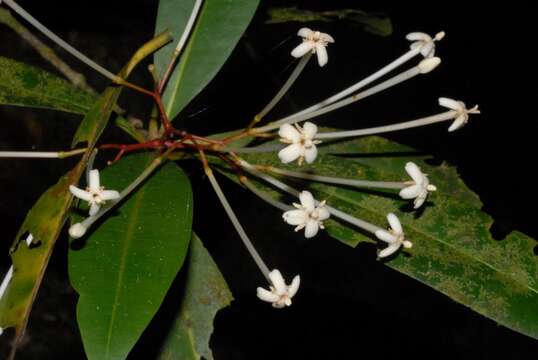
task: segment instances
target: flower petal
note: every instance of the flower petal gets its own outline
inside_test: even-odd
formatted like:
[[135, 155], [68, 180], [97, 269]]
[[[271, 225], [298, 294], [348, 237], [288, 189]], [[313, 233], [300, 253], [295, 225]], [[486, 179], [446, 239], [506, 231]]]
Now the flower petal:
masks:
[[457, 101], [453, 99], [444, 97], [440, 97], [438, 100], [439, 105], [449, 109], [457, 111], [461, 111], [465, 109], [462, 109], [460, 102]]
[[314, 49], [315, 45], [313, 42], [309, 41], [304, 41], [292, 50], [291, 55], [296, 58], [300, 58], [304, 56], [306, 54], [313, 49]]
[[317, 147], [314, 145], [311, 146], [311, 147], [304, 150], [304, 154], [305, 160], [308, 164], [310, 164], [314, 162], [317, 156], [318, 152]]
[[330, 213], [325, 205], [317, 208], [318, 215], [318, 219], [321, 221], [323, 221], [329, 218], [330, 217]]
[[322, 41], [328, 43], [333, 43], [335, 42], [334, 38], [330, 35], [326, 33], [320, 33], [319, 38]]
[[284, 164], [289, 163], [295, 160], [301, 156], [303, 152], [303, 148], [301, 145], [297, 144], [291, 144], [283, 149], [277, 154], [280, 159]]
[[448, 130], [450, 132], [457, 130], [464, 126], [466, 123], [468, 118], [466, 114], [460, 114], [451, 125]]
[[263, 288], [259, 287], [257, 289], [257, 297], [261, 300], [272, 303], [278, 301], [279, 297], [279, 296]]
[[315, 45], [317, 57], [319, 66], [322, 67], [326, 65], [328, 61], [328, 56], [327, 51], [325, 45], [318, 43]]
[[296, 210], [291, 210], [287, 211], [283, 214], [283, 218], [286, 223], [296, 226], [297, 225], [305, 224], [307, 220], [307, 215], [305, 211], [300, 209], [294, 209]]
[[406, 171], [413, 180], [414, 180], [415, 184], [420, 185], [424, 182], [424, 175], [420, 169], [415, 163], [411, 162], [407, 162], [405, 166]]
[[278, 295], [282, 295], [286, 293], [287, 291], [287, 286], [279, 270], [275, 269], [269, 273], [269, 277], [275, 289], [275, 293]]
[[415, 198], [414, 203], [414, 209], [417, 209], [421, 207], [425, 201], [426, 200], [426, 196], [419, 196]]
[[381, 258], [387, 257], [391, 255], [397, 251], [400, 247], [400, 245], [399, 243], [395, 243], [389, 245], [384, 249], [378, 252], [378, 257]]
[[294, 297], [297, 292], [300, 285], [300, 277], [301, 276], [297, 275], [293, 278], [291, 285], [288, 288], [288, 297], [290, 298]]
[[406, 35], [406, 39], [410, 41], [430, 41], [432, 40], [430, 36], [427, 34], [423, 32], [411, 32]]
[[92, 195], [88, 192], [84, 190], [78, 188], [72, 185], [70, 185], [69, 188], [70, 192], [76, 197], [85, 201], [90, 201], [91, 198], [92, 200]]
[[305, 122], [303, 125], [303, 133], [306, 141], [307, 140], [312, 140], [315, 136], [317, 134], [318, 128], [316, 125], [310, 122]]
[[432, 40], [423, 44], [420, 51], [423, 56], [426, 57], [433, 57], [435, 53], [435, 46]]
[[100, 207], [101, 206], [94, 202], [95, 203], [91, 203], [90, 209], [89, 211], [89, 215], [92, 216], [96, 215], [100, 208]]
[[297, 34], [297, 35], [304, 38], [308, 38], [312, 36], [314, 32], [310, 28], [304, 27], [300, 29], [299, 30]]
[[114, 190], [105, 190], [101, 192], [100, 196], [103, 201], [113, 200], [114, 199], [118, 199], [120, 196], [119, 192]]
[[392, 234], [385, 230], [380, 229], [382, 230], [378, 230], [375, 232], [375, 236], [380, 240], [389, 243], [389, 244], [392, 243], [396, 242], [396, 237]]
[[400, 222], [396, 215], [392, 213], [390, 213], [387, 215], [387, 219], [390, 225], [392, 230], [397, 234], [403, 234], [403, 230]]
[[89, 171], [89, 182], [88, 187], [89, 187], [91, 191], [95, 192], [99, 191], [100, 185], [100, 178], [99, 171], [95, 169]]
[[302, 206], [304, 207], [306, 211], [310, 212], [314, 210], [315, 208], [315, 201], [313, 195], [308, 191], [304, 190], [299, 194], [299, 198]]
[[421, 188], [419, 185], [412, 185], [405, 188], [404, 188], [399, 192], [399, 196], [404, 199], [411, 199], [415, 198], [420, 194]]
[[289, 124], [282, 124], [284, 125], [280, 126], [279, 132], [279, 136], [284, 139], [293, 142], [291, 143], [296, 143], [300, 142], [301, 138], [301, 135], [299, 131], [293, 126]]
[[319, 228], [319, 221], [311, 219], [309, 219], [306, 224], [305, 231], [305, 238], [311, 238], [315, 236], [318, 232]]

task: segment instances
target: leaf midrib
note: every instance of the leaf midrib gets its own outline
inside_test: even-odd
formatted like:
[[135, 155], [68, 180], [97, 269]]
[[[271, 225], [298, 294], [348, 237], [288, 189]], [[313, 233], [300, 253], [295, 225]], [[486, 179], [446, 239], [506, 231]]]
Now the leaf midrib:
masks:
[[134, 230], [139, 214], [140, 205], [144, 194], [144, 190], [140, 189], [135, 196], [136, 201], [132, 208], [134, 209], [129, 216], [130, 220], [129, 221], [126, 233], [126, 240], [124, 243], [120, 260], [120, 266], [116, 286], [114, 299], [107, 335], [107, 340], [105, 358], [108, 359], [110, 354], [113, 326], [116, 318], [118, 301], [121, 294], [121, 286], [124, 274], [125, 274], [126, 261], [127, 257], [126, 255], [134, 238]]

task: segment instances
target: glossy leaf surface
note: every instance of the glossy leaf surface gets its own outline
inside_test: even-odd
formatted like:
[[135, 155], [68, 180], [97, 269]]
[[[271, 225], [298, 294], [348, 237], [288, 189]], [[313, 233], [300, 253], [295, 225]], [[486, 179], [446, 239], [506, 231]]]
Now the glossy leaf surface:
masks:
[[183, 281], [184, 293], [178, 313], [171, 330], [168, 334], [162, 347], [159, 359], [163, 360], [174, 359], [197, 359], [203, 358], [209, 360], [213, 359], [209, 344], [210, 337], [213, 331], [213, 323], [216, 313], [231, 302], [232, 296], [224, 279], [217, 266], [197, 236], [193, 233], [187, 262], [188, 267], [183, 270], [187, 273]]
[[[160, 168], [134, 193], [116, 208], [114, 212], [81, 243], [74, 242], [69, 255], [69, 272], [71, 281], [80, 296], [77, 308], [77, 318], [88, 359], [122, 359], [126, 357], [160, 306], [172, 282], [182, 265], [186, 255], [191, 236], [192, 214], [192, 195], [189, 180], [179, 167], [172, 163], [167, 163]], [[125, 157], [122, 161], [101, 172], [102, 184], [111, 189], [123, 189], [133, 181], [152, 160], [152, 156], [143, 154]]]
[[[201, 8], [196, 25], [168, 83], [164, 96], [164, 101], [167, 113], [171, 119], [175, 118], [179, 113], [211, 80], [217, 73], [231, 53], [247, 27], [257, 8], [259, 0], [206, 0]], [[194, 1], [172, 0], [160, 0], [156, 26], [156, 33], [170, 28], [174, 37], [175, 41], [159, 51], [155, 57], [155, 62], [158, 73], [162, 75], [170, 60], [170, 57], [182, 33], [193, 7]]]
[[[413, 247], [384, 261], [387, 265], [428, 285], [480, 313], [512, 329], [538, 339], [538, 314], [535, 310], [538, 305], [538, 259], [533, 252], [536, 241], [518, 232], [513, 232], [501, 241], [494, 240], [489, 231], [493, 221], [486, 213], [482, 212], [480, 199], [462, 182], [454, 168], [444, 164], [437, 167], [430, 166], [423, 162], [424, 155], [416, 156], [411, 149], [378, 137], [369, 137], [342, 143], [329, 145], [323, 152], [338, 152], [347, 153], [346, 158], [322, 153], [314, 164], [303, 169], [319, 174], [349, 178], [388, 181], [409, 181], [403, 166], [408, 161], [415, 161], [439, 189], [429, 197], [424, 209], [414, 212], [408, 201], [399, 198], [396, 191], [367, 191], [316, 183], [296, 183], [299, 189], [310, 189], [319, 200], [326, 200], [332, 206], [382, 227], [387, 227], [386, 214], [394, 211], [401, 220], [407, 238], [413, 242]], [[369, 234], [332, 219], [326, 222], [327, 231], [332, 236], [352, 247], [363, 241], [378, 242]], [[280, 163], [275, 153], [251, 155], [246, 158], [252, 163], [286, 167]], [[274, 196], [280, 196], [272, 190]]]
[[0, 104], [39, 108], [51, 109], [80, 114], [84, 114], [89, 110], [96, 99], [94, 96], [76, 87], [67, 81], [58, 76], [41, 69], [4, 57], [0, 57], [0, 96]]

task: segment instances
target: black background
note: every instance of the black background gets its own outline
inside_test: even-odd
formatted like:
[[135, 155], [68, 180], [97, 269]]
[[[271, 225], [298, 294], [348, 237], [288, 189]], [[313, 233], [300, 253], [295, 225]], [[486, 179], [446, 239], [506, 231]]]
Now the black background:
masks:
[[[184, 125], [198, 133], [230, 130], [240, 126], [268, 101], [284, 79], [291, 61], [289, 51], [298, 43], [295, 33], [300, 24], [264, 25], [267, 6], [295, 5], [311, 9], [333, 9], [351, 7], [388, 13], [394, 24], [394, 35], [384, 38], [362, 32], [345, 22], [308, 25], [333, 34], [337, 42], [329, 47], [329, 64], [322, 70], [311, 64], [283, 102], [275, 109], [274, 116], [286, 114], [338, 90], [402, 54], [409, 46], [403, 36], [410, 31], [448, 32], [437, 51], [444, 64], [435, 72], [331, 115], [332, 124], [350, 127], [360, 117], [361, 124], [410, 119], [437, 111], [437, 97], [446, 96], [464, 100], [469, 105], [479, 104], [483, 114], [472, 118], [463, 130], [448, 135], [445, 124], [389, 137], [433, 154], [432, 164], [446, 161], [457, 167], [468, 186], [481, 196], [485, 209], [495, 220], [492, 231], [498, 241], [514, 229], [536, 238], [534, 170], [535, 89], [534, 20], [531, 7], [523, 2], [488, 4], [467, 1], [431, 2], [341, 1], [264, 1], [244, 38], [214, 81], [183, 113]], [[518, 360], [537, 356], [538, 342], [500, 326], [429, 288], [391, 270], [375, 260], [375, 247], [365, 245], [352, 249], [321, 235], [308, 242], [273, 220], [281, 215], [223, 178], [222, 183], [249, 234], [257, 234], [254, 240], [267, 261], [290, 275], [300, 273], [304, 282], [293, 306], [279, 312], [256, 299], [254, 289], [265, 282], [247, 254], [196, 164], [188, 164], [196, 197], [195, 228], [218, 263], [236, 298], [232, 305], [218, 314], [211, 343], [216, 359], [354, 359], [374, 354], [382, 358], [414, 356], [444, 358], [484, 358], [494, 356]], [[117, 72], [136, 47], [151, 37], [157, 5], [155, 1], [91, 1], [20, 2], [27, 10], [75, 46], [111, 70]], [[84, 358], [74, 317], [76, 294], [69, 287], [66, 272], [66, 237], [60, 238], [28, 329], [27, 342], [20, 352], [20, 359]], [[25, 214], [41, 192], [56, 181], [70, 162], [0, 161], [0, 210], [4, 225], [0, 245], [5, 254]], [[4, 106], [0, 108], [0, 145], [2, 149], [55, 149], [67, 146], [79, 120], [75, 117], [50, 111], [34, 111]], [[148, 329], [131, 358], [149, 358], [167, 324], [168, 314], [180, 289], [171, 290], [164, 309]], [[53, 70], [8, 29], [0, 27], [0, 54]], [[130, 93], [120, 101], [137, 115], [147, 114], [150, 102]], [[91, 85], [101, 90], [107, 82], [72, 60], [73, 67], [85, 73]], [[133, 78], [134, 83], [149, 84], [147, 73], [140, 69]], [[106, 136], [117, 140], [118, 133], [111, 129]], [[1, 270], [7, 269], [8, 257], [3, 256]], [[6, 350], [6, 336], [2, 337], [0, 349]]]

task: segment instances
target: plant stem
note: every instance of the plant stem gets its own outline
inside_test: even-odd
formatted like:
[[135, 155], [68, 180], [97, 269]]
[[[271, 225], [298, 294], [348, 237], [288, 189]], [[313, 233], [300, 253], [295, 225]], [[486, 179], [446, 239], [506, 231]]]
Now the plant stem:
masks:
[[238, 233], [246, 248], [260, 270], [269, 283], [272, 283], [269, 275], [270, 271], [253, 245], [236, 216], [234, 212], [221, 189], [210, 168], [206, 166], [205, 170], [209, 180], [216, 194], [224, 208], [234, 227]]

